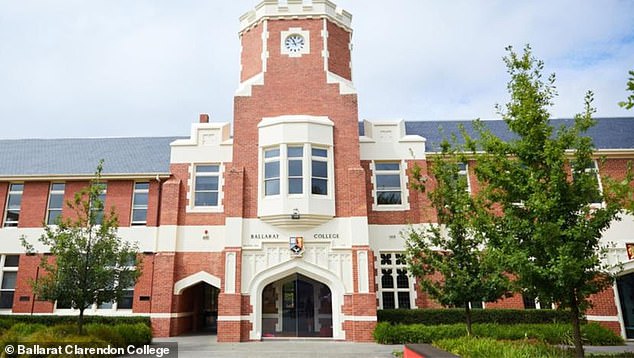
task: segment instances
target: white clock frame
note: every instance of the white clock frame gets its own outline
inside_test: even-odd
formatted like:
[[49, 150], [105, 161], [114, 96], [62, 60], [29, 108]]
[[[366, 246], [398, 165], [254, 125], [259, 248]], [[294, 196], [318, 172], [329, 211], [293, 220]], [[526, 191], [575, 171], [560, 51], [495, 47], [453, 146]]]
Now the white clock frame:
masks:
[[[309, 30], [303, 30], [302, 28], [292, 27], [287, 30], [281, 31], [280, 42], [280, 50], [282, 55], [286, 55], [290, 57], [300, 57], [303, 55], [310, 53], [310, 34]], [[286, 48], [285, 44], [286, 38], [292, 35], [300, 35], [304, 40], [304, 45], [298, 52], [293, 52]]]

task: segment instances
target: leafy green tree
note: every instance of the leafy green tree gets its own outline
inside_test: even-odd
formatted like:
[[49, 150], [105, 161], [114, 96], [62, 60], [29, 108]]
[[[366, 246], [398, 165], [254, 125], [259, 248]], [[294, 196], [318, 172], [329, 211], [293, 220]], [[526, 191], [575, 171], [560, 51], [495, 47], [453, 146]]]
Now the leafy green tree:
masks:
[[634, 71], [629, 71], [630, 78], [627, 84], [627, 90], [632, 93], [627, 99], [626, 101], [619, 102], [619, 105], [627, 109], [631, 109], [634, 108]]
[[[122, 297], [123, 291], [134, 285], [140, 274], [140, 262], [137, 262], [137, 246], [124, 241], [117, 235], [118, 220], [113, 208], [109, 213], [104, 213], [104, 203], [100, 198], [105, 188], [101, 180], [103, 161], [101, 161], [89, 186], [76, 193], [73, 200], [66, 203], [72, 214], [66, 217], [58, 217], [55, 226], [45, 226], [45, 233], [39, 238], [39, 242], [49, 249], [50, 255], [44, 255], [40, 263], [44, 274], [31, 284], [35, 294], [40, 299], [51, 301], [64, 302], [80, 312], [77, 321], [79, 333], [83, 333], [84, 310], [93, 305], [117, 300]], [[23, 236], [22, 243], [28, 252], [33, 252], [33, 246]]]
[[[486, 246], [486, 238], [476, 227], [485, 224], [478, 221], [488, 216], [478, 214], [485, 209], [478, 197], [471, 195], [468, 189], [467, 177], [464, 172], [467, 158], [453, 149], [448, 142], [444, 141], [441, 154], [431, 161], [430, 172], [437, 186], [428, 195], [437, 214], [438, 223], [421, 230], [410, 229], [407, 235], [406, 246], [406, 258], [410, 272], [419, 279], [422, 289], [438, 302], [446, 306], [464, 307], [467, 331], [468, 335], [472, 335], [471, 304], [497, 300], [508, 292], [510, 286], [508, 276], [504, 273], [494, 249]], [[421, 191], [425, 190], [424, 179], [418, 166], [413, 171], [414, 186]]]
[[516, 54], [510, 46], [505, 61], [511, 78], [508, 87], [511, 99], [505, 107], [497, 108], [515, 138], [507, 141], [493, 135], [481, 122], [477, 124], [480, 139], [476, 143], [467, 138], [471, 151], [482, 150], [477, 156], [476, 174], [479, 181], [486, 183], [485, 193], [495, 213], [490, 216], [494, 225], [484, 225], [480, 228], [485, 231], [491, 245], [501, 250], [507, 260], [507, 269], [517, 277], [516, 284], [534, 296], [552, 299], [560, 308], [570, 308], [576, 357], [584, 357], [580, 331], [580, 320], [590, 303], [588, 297], [609, 287], [614, 279], [603, 259], [607, 249], [601, 241], [602, 234], [612, 222], [619, 219], [623, 206], [631, 197], [631, 172], [629, 168], [625, 180], [604, 180], [603, 193], [599, 187], [593, 154], [595, 150], [592, 140], [585, 132], [594, 125], [591, 91], [586, 95], [584, 112], [576, 115], [572, 124], [555, 128], [551, 123], [548, 108], [552, 106], [555, 94], [554, 75], [543, 78], [543, 62], [535, 59], [528, 45], [521, 54]]

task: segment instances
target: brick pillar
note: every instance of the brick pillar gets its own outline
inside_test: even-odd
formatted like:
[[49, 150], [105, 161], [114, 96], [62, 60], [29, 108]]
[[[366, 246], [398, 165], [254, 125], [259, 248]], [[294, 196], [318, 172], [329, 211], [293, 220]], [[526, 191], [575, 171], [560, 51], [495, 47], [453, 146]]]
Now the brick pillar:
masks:
[[[368, 246], [353, 246], [353, 274], [354, 294], [344, 296], [344, 314], [351, 318], [343, 322], [343, 328], [346, 333], [346, 340], [360, 342], [372, 342], [373, 338], [372, 334], [376, 325], [377, 305], [374, 277], [374, 257], [373, 253]], [[361, 261], [358, 258], [360, 252], [365, 255], [367, 266], [362, 269], [358, 266]]]
[[151, 312], [153, 315], [158, 314], [165, 314], [165, 317], [155, 317], [151, 318], [153, 335], [157, 337], [169, 337], [172, 333], [172, 320], [169, 316], [172, 310], [174, 282], [175, 253], [170, 252], [157, 253], [154, 258], [153, 287], [153, 295], [151, 298]]
[[[41, 276], [45, 273], [39, 266], [42, 255], [29, 255], [21, 254], [20, 258], [13, 304], [12, 313], [52, 313], [54, 306], [53, 302], [45, 301], [37, 301], [29, 283]], [[49, 260], [54, 260], [50, 256]]]

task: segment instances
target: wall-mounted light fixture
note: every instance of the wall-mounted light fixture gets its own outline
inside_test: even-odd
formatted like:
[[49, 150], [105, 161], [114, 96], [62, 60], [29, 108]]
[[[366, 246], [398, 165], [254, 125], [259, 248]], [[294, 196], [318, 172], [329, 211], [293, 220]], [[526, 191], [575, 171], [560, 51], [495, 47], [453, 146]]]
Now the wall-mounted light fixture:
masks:
[[299, 220], [300, 218], [300, 214], [298, 209], [293, 209], [293, 212], [291, 216], [291, 219], [295, 220]]

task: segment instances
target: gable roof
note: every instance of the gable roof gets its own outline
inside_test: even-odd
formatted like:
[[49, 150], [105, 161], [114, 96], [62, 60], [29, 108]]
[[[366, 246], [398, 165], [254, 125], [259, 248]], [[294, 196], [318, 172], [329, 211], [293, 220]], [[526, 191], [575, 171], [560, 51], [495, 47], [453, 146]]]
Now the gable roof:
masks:
[[[634, 117], [623, 117], [619, 118], [596, 118], [597, 124], [588, 130], [588, 135], [593, 138], [594, 144], [597, 149], [634, 149]], [[427, 139], [426, 144], [426, 152], [436, 152], [440, 150], [440, 145], [444, 138], [450, 139], [453, 132], [457, 135], [458, 143], [463, 143], [460, 133], [460, 125], [464, 126], [465, 130], [472, 136], [476, 134], [472, 125], [473, 121], [467, 120], [461, 121], [417, 121], [405, 122], [407, 135], [419, 135]], [[505, 140], [513, 139], [514, 135], [508, 129], [506, 123], [502, 120], [483, 120], [482, 123], [495, 135]], [[573, 119], [551, 119], [552, 125], [556, 128], [562, 125], [569, 126], [573, 123]], [[359, 123], [360, 135], [364, 135], [363, 123]]]
[[0, 176], [7, 176], [86, 175], [94, 174], [99, 160], [104, 159], [103, 175], [153, 174], [168, 174], [170, 161], [170, 143], [182, 137], [135, 137], [133, 138], [79, 138], [57, 139], [32, 139], [0, 140]]

